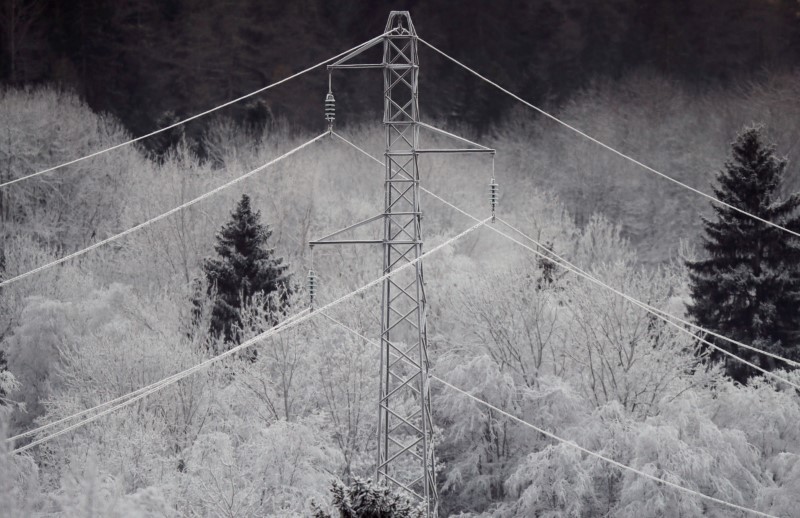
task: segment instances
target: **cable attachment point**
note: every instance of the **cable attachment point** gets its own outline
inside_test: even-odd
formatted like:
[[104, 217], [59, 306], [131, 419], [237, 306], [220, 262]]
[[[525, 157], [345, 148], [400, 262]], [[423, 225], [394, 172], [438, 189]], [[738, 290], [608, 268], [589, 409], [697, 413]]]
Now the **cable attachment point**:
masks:
[[317, 273], [312, 269], [308, 271], [307, 282], [307, 286], [309, 298], [309, 310], [313, 312], [315, 303], [317, 286]]
[[496, 208], [498, 200], [499, 194], [499, 186], [493, 177], [490, 182], [490, 193], [491, 215], [491, 222], [495, 224], [496, 218]]
[[325, 119], [328, 123], [328, 127], [329, 131], [333, 131], [333, 126], [335, 119], [335, 99], [333, 94], [329, 91], [325, 99]]

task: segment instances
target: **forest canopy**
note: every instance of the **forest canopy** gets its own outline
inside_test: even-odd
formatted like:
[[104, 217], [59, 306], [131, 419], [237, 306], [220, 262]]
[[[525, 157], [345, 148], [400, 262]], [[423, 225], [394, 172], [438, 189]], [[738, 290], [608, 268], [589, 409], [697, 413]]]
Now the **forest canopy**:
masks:
[[[322, 0], [239, 0], [232, 2], [201, 0], [143, 0], [121, 3], [114, 0], [83, 0], [77, 3], [54, 0], [5, 0], [0, 6], [0, 82], [10, 86], [54, 84], [77, 92], [95, 111], [114, 113], [132, 133], [141, 134], [153, 130], [167, 115], [187, 116], [266, 85], [381, 33], [389, 10], [410, 10], [419, 35], [533, 102], [563, 101], [593, 81], [619, 78], [643, 67], [696, 86], [730, 85], [768, 70], [786, 70], [798, 65], [800, 46], [799, 6], [795, 0], [534, 0], [464, 1], [426, 0], [333, 2]], [[445, 114], [477, 126], [502, 120], [513, 105], [506, 99], [487, 95], [478, 82], [432, 52], [423, 50], [424, 76], [421, 91], [427, 114]], [[321, 75], [300, 80], [266, 98], [264, 116], [277, 119], [287, 118], [308, 128], [318, 121], [317, 103]], [[367, 87], [369, 74], [358, 74], [338, 84], [341, 102], [349, 108], [350, 123], [380, 112], [381, 94]], [[246, 104], [229, 110], [240, 122], [262, 108]], [[193, 134], [202, 123], [187, 128]]]
[[[751, 373], [737, 380], [685, 327], [669, 325], [630, 301], [553, 265], [483, 228], [424, 260], [431, 372], [492, 407], [431, 381], [441, 515], [446, 516], [547, 517], [738, 516], [731, 509], [616, 468], [574, 448], [571, 442], [634, 469], [720, 500], [776, 516], [795, 516], [800, 502], [800, 371], [764, 362], [773, 376]], [[341, 142], [327, 137], [228, 189], [72, 260], [0, 288], [0, 438], [10, 437], [83, 411], [192, 367], [309, 306], [302, 280], [312, 267], [318, 278], [317, 304], [326, 304], [382, 275], [380, 247], [338, 247], [309, 252], [308, 241], [381, 211], [384, 169]], [[316, 316], [256, 344], [257, 354], [233, 355], [130, 405], [19, 454], [10, 451], [46, 434], [0, 442], [0, 509], [14, 516], [328, 516], [364, 497], [393, 501], [410, 516], [416, 511], [367, 480], [375, 476], [378, 354], [370, 340], [378, 339], [380, 290], [371, 288], [328, 311], [355, 333]], [[638, 2], [498, 2], [507, 15], [476, 19], [477, 2], [441, 15], [420, 4], [413, 15], [432, 42], [473, 55], [475, 65], [536, 100], [549, 100], [556, 116], [696, 188], [714, 193], [738, 143], [756, 123], [783, 183], [772, 181], [768, 200], [797, 200], [800, 132], [800, 73], [793, 68], [795, 2], [652, 2], [649, 26], [634, 23]], [[332, 9], [321, 3], [239, 3], [230, 8], [179, 1], [126, 4], [112, 10], [106, 2], [13, 2], [30, 31], [3, 66], [7, 87], [0, 92], [0, 184], [113, 145], [136, 133], [290, 74], [294, 65], [329, 55], [386, 18], [381, 3]], [[594, 276], [660, 311], [690, 320], [696, 299], [690, 265], [704, 259], [706, 221], [718, 214], [705, 199], [660, 178], [531, 112], [507, 106], [497, 93], [469, 81], [445, 81], [454, 70], [431, 61], [422, 103], [429, 121], [498, 150], [494, 165], [487, 156], [421, 156], [421, 182], [426, 188], [481, 218], [489, 215], [488, 185], [493, 171], [502, 190], [497, 214]], [[154, 144], [136, 144], [0, 189], [0, 279], [11, 278], [162, 214], [287, 152], [323, 130], [322, 99], [328, 85], [321, 75], [163, 136]], [[341, 79], [342, 133], [377, 157], [385, 151], [383, 127], [355, 95], [366, 90], [380, 103], [380, 76]], [[426, 251], [475, 223], [428, 195], [422, 197]], [[284, 31], [309, 32], [309, 45], [281, 48]], [[779, 352], [793, 345], [785, 332], [768, 344]], [[568, 443], [538, 434], [509, 415], [556, 434]], [[756, 47], [735, 39], [732, 30], [760, 38]], [[781, 246], [797, 249], [792, 238], [772, 233]], [[425, 144], [443, 145], [447, 138], [425, 133]], [[466, 45], [471, 38], [488, 42], [481, 53]], [[436, 33], [436, 27], [456, 23], [464, 30]], [[509, 34], [504, 42], [474, 34]], [[255, 28], [261, 16], [277, 21]]]

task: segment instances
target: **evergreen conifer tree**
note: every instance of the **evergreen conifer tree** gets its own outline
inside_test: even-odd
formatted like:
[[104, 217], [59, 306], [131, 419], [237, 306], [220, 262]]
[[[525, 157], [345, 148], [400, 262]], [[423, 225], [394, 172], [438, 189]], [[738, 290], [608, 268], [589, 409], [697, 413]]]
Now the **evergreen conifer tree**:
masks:
[[[539, 255], [536, 260], [537, 262], [537, 266], [541, 272], [541, 276], [537, 282], [537, 288], [541, 290], [546, 288], [552, 286], [556, 279], [557, 268], [556, 263]], [[543, 254], [547, 257], [555, 257], [550, 254], [553, 252], [553, 242], [545, 242]]]
[[267, 242], [272, 233], [267, 226], [260, 223], [260, 213], [252, 211], [250, 198], [244, 194], [232, 214], [232, 219], [218, 232], [216, 250], [218, 258], [206, 260], [203, 266], [207, 282], [208, 295], [213, 296], [210, 326], [212, 335], [222, 337], [227, 342], [231, 342], [242, 325], [240, 310], [254, 301], [253, 297], [260, 293], [264, 296], [265, 309], [272, 317], [271, 325], [277, 324], [277, 314], [286, 308], [292, 291], [290, 276], [282, 258], [275, 257], [273, 249], [267, 247]]
[[5, 406], [5, 396], [7, 396], [7, 393], [2, 382], [2, 377], [4, 377], [4, 373], [7, 372], [8, 368], [7, 360], [5, 355], [5, 351], [0, 350], [0, 406]]
[[[703, 242], [706, 258], [688, 263], [692, 301], [688, 311], [698, 325], [728, 337], [794, 360], [800, 359], [800, 238], [729, 208], [714, 204], [715, 219], [703, 219], [705, 233]], [[778, 198], [787, 161], [776, 156], [774, 145], [765, 143], [760, 127], [746, 128], [732, 145], [732, 158], [717, 175], [718, 186], [713, 189], [718, 199], [764, 219], [796, 231], [800, 230], [800, 216], [796, 212], [800, 205], [800, 195], [795, 194], [782, 201]], [[716, 345], [768, 370], [776, 368], [775, 361], [765, 356], [710, 337]], [[715, 350], [711, 358], [724, 359], [727, 373], [742, 384], [757, 371]]]
[[425, 510], [420, 506], [414, 506], [406, 497], [399, 495], [386, 486], [376, 484], [371, 481], [355, 478], [352, 485], [348, 487], [340, 482], [334, 481], [331, 488], [332, 498], [332, 505], [337, 511], [337, 515], [332, 515], [320, 508], [312, 502], [312, 514], [313, 518], [372, 518], [422, 518]]

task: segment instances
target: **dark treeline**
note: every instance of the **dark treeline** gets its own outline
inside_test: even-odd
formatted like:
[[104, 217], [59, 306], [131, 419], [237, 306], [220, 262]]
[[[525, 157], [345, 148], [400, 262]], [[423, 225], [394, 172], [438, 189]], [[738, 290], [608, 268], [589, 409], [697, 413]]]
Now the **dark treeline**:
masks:
[[[800, 60], [800, 7], [795, 0], [507, 0], [335, 2], [320, 0], [137, 0], [84, 0], [73, 2], [54, 0], [2, 0], [0, 15], [0, 82], [14, 86], [48, 83], [77, 91], [94, 110], [112, 112], [134, 133], [146, 132], [166, 121], [204, 109], [267, 84], [380, 33], [390, 9], [409, 9], [421, 36], [535, 102], [557, 102], [597, 77], [617, 78], [634, 69], [648, 68], [694, 84], [724, 83], [761, 69], [792, 67]], [[425, 113], [439, 117], [455, 116], [471, 124], [483, 125], [503, 116], [511, 104], [430, 51], [423, 50], [422, 96]], [[320, 123], [324, 76], [319, 72], [226, 113], [240, 121], [288, 118], [304, 127]], [[346, 118], [376, 113], [381, 107], [380, 88], [374, 88], [375, 72], [352, 73], [336, 90]]]

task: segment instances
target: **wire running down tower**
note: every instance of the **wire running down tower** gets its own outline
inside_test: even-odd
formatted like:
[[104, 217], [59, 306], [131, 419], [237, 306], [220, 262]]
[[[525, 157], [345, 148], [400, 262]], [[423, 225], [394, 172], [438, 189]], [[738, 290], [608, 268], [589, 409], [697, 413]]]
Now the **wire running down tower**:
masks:
[[[383, 248], [383, 274], [388, 273], [422, 256], [420, 193], [418, 159], [424, 153], [479, 152], [495, 154], [492, 150], [420, 122], [418, 88], [419, 65], [417, 36], [408, 11], [391, 11], [383, 40], [357, 50], [328, 66], [329, 71], [337, 69], [382, 69], [384, 86], [385, 182], [383, 213], [350, 226], [310, 243], [311, 246], [329, 244], [380, 244]], [[437, 516], [438, 504], [433, 443], [433, 421], [429, 388], [429, 367], [426, 326], [426, 302], [422, 263], [418, 261], [413, 267], [382, 281], [381, 340], [377, 467], [376, 480], [402, 489], [425, 506], [428, 518]], [[447, 149], [422, 149], [419, 145], [419, 132], [421, 127], [453, 137], [462, 142], [473, 144], [475, 148]], [[383, 239], [340, 239], [342, 235], [368, 224], [383, 224]], [[380, 43], [384, 44], [382, 63], [352, 63], [354, 59]]]

